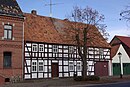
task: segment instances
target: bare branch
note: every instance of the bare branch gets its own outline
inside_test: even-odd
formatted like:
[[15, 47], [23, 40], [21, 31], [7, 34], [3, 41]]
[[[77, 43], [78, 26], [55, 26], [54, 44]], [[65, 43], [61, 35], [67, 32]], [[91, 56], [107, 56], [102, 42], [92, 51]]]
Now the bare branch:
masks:
[[[82, 60], [83, 64], [83, 70], [82, 72], [83, 78], [86, 77], [87, 65], [87, 39], [88, 41], [87, 34], [88, 30], [92, 28], [92, 26], [95, 26], [101, 31], [102, 35], [107, 36], [108, 34], [107, 35], [105, 28], [107, 27], [103, 24], [100, 23], [103, 22], [105, 18], [104, 15], [101, 15], [97, 12], [99, 11], [93, 10], [94, 9], [88, 7], [84, 8], [81, 8], [77, 6], [76, 6], [74, 7], [73, 8], [72, 15], [70, 17], [71, 21], [74, 21], [75, 25], [75, 29], [73, 30], [77, 31], [75, 33], [75, 39], [77, 43], [78, 53]], [[82, 23], [86, 23], [85, 25]], [[80, 29], [81, 27], [83, 29]], [[81, 22], [81, 26], [80, 24]], [[80, 25], [80, 28], [79, 27]]]
[[128, 22], [130, 22], [130, 6], [126, 6], [126, 9], [121, 12], [120, 15], [122, 18], [120, 19], [123, 19], [127, 21]]

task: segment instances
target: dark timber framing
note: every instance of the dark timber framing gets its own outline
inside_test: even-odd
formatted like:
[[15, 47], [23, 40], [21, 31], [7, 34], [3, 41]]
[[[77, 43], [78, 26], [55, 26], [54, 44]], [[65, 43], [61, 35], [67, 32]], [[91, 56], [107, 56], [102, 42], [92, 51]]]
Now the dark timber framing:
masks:
[[[82, 67], [82, 63], [81, 59], [78, 54], [77, 47], [75, 45], [71, 45], [59, 44], [50, 43], [34, 42], [26, 41], [25, 44], [25, 50], [24, 67], [24, 79], [42, 78], [52, 78], [52, 71], [51, 66], [52, 68], [52, 63], [57, 63], [58, 65], [59, 71], [58, 76], [61, 77], [72, 77], [75, 72], [76, 72], [78, 76], [81, 76]], [[90, 75], [94, 75], [94, 64], [99, 61], [109, 61], [110, 59], [110, 48], [106, 48], [92, 47], [88, 47], [87, 51], [88, 55], [87, 54], [88, 60], [87, 58], [88, 66], [89, 66], [87, 74]], [[55, 47], [55, 51], [57, 51], [58, 52], [54, 52], [54, 44], [55, 45], [57, 46], [57, 50]], [[43, 45], [43, 48], [41, 48], [40, 49], [40, 45]], [[43, 66], [39, 66], [39, 64], [43, 64]], [[39, 71], [40, 68], [42, 70], [43, 67], [43, 71]], [[33, 45], [37, 47], [36, 48], [34, 47], [33, 49]], [[44, 63], [39, 63], [42, 62]], [[42, 49], [42, 51], [40, 50]], [[33, 63], [34, 62], [36, 63]], [[33, 65], [34, 64], [36, 65]]]

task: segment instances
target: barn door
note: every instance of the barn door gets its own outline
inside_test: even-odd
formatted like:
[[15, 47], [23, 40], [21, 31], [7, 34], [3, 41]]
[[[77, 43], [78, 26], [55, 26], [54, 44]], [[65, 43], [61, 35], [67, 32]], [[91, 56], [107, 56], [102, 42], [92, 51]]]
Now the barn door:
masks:
[[59, 76], [59, 72], [58, 63], [52, 63], [52, 77], [58, 77]]
[[126, 75], [130, 75], [130, 63], [123, 63], [123, 74]]
[[119, 75], [120, 75], [121, 72], [120, 67], [120, 63], [113, 63], [113, 74], [114, 76]]
[[100, 62], [96, 62], [95, 66], [94, 64], [95, 71], [95, 75], [100, 76], [108, 76], [108, 62], [104, 61]]

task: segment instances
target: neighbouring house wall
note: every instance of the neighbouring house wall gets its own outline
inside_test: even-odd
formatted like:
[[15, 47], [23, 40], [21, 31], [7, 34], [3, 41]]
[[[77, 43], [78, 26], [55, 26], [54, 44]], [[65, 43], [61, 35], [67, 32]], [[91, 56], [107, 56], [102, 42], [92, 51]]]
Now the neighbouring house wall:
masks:
[[130, 59], [122, 45], [121, 44], [116, 54], [112, 59], [112, 63], [121, 63], [119, 62], [119, 58], [118, 54], [119, 52], [122, 53], [121, 59], [122, 63], [130, 63]]
[[[124, 71], [123, 67], [124, 69], [124, 64], [130, 64], [130, 59], [128, 55], [122, 45], [120, 43], [120, 45], [116, 54], [112, 59], [112, 64], [120, 64], [118, 53], [120, 52], [122, 54], [121, 59], [121, 73], [124, 74], [124, 73], [123, 69]], [[112, 69], [112, 76], [113, 74], [114, 70], [113, 72], [113, 66]], [[119, 72], [120, 74], [120, 69]]]
[[[22, 71], [23, 73], [22, 66], [22, 62], [23, 64], [22, 57], [23, 54], [22, 53], [23, 33], [23, 19], [17, 17], [5, 16], [0, 16], [0, 75], [4, 76], [5, 78], [9, 78], [13, 76], [18, 76], [22, 77]], [[5, 68], [3, 65], [4, 52], [11, 52], [11, 67]], [[10, 39], [5, 39], [4, 36], [4, 25], [11, 25], [12, 27], [12, 38]]]

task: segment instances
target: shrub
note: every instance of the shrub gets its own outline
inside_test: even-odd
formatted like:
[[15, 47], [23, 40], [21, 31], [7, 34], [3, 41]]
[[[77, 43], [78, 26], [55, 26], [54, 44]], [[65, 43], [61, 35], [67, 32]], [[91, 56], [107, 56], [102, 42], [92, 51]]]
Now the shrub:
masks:
[[83, 81], [83, 77], [81, 76], [75, 76], [74, 79], [76, 81]]
[[85, 79], [81, 76], [77, 76], [73, 78], [75, 79], [73, 80], [78, 81], [99, 81], [100, 79], [100, 77], [98, 76], [87, 76]]
[[98, 76], [93, 76], [95, 75], [91, 76], [87, 76], [86, 80], [89, 81], [99, 81], [100, 79], [100, 77]]

